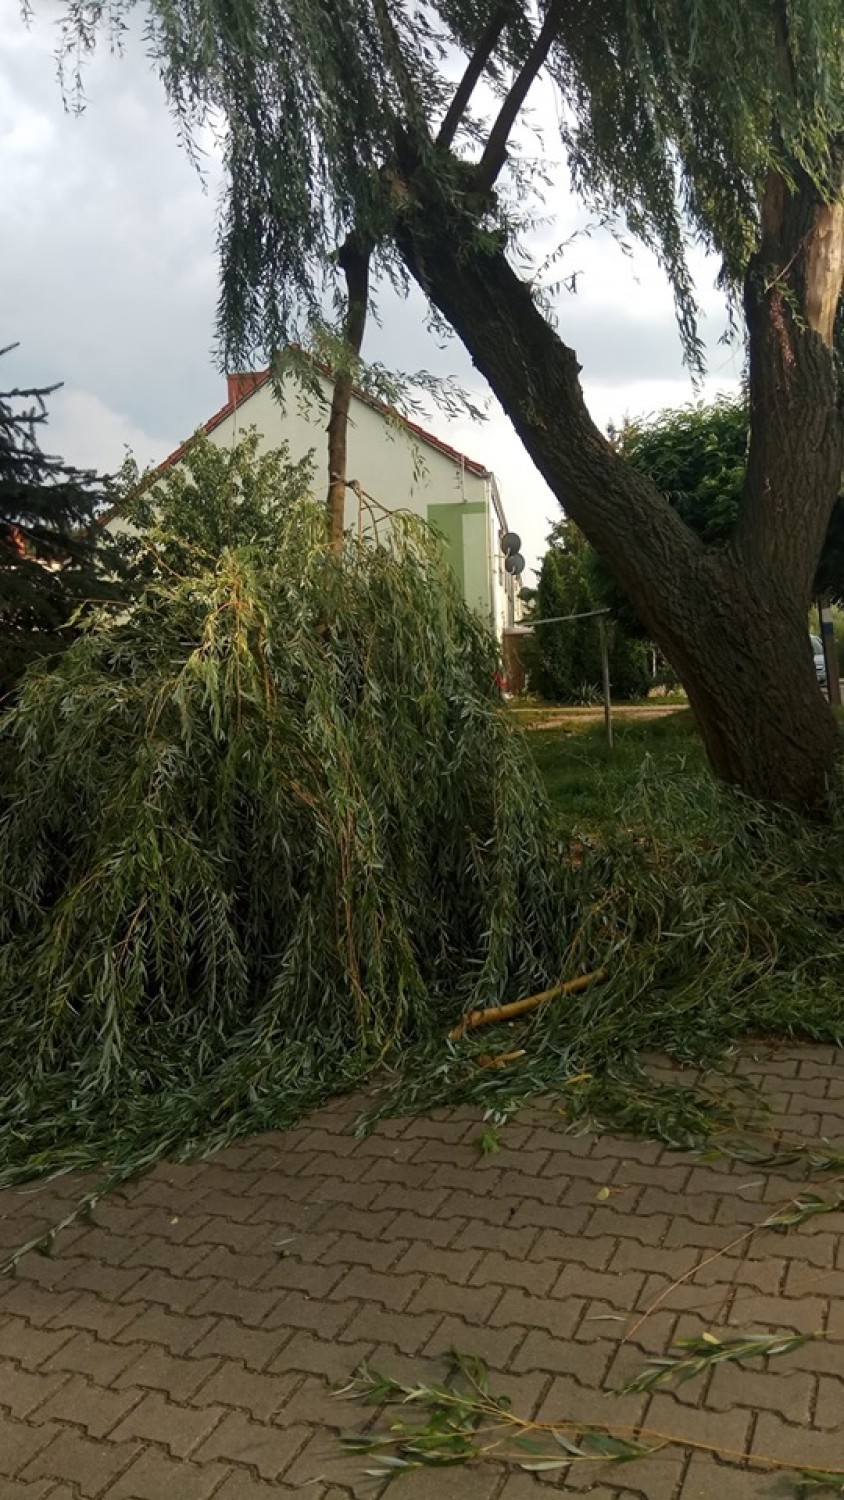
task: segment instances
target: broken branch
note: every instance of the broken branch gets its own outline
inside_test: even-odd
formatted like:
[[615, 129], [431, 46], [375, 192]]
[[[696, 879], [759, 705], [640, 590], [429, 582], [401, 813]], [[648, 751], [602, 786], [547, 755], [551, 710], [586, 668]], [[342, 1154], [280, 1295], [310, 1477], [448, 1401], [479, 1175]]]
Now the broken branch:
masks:
[[603, 969], [564, 981], [546, 990], [521, 1000], [490, 1008], [472, 1011], [459, 1022], [448, 1034], [450, 1040], [458, 1040], [467, 1032], [483, 1025], [512, 1019], [526, 1013], [559, 996], [579, 992], [593, 984], [601, 982], [608, 977], [608, 971]]

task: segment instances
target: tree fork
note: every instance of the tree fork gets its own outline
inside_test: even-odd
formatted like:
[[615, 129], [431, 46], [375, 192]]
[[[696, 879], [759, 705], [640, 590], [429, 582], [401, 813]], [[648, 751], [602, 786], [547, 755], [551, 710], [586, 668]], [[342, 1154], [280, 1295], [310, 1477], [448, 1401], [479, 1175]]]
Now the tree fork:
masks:
[[494, 52], [514, 8], [513, 0], [505, 0], [491, 16], [467, 65], [464, 73], [446, 112], [436, 138], [436, 144], [442, 150], [449, 149], [456, 135], [477, 86]]

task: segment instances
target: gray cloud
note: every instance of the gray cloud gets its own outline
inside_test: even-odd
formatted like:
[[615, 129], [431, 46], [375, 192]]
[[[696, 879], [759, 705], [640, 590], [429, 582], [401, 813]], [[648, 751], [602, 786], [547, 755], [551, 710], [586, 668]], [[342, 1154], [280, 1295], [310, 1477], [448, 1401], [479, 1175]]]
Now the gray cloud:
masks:
[[[212, 171], [207, 194], [177, 143], [160, 84], [137, 49], [120, 61], [103, 54], [86, 74], [90, 104], [81, 119], [65, 114], [54, 74], [49, 27], [36, 27], [21, 46], [20, 25], [13, 46], [3, 46], [0, 68], [0, 156], [6, 189], [0, 276], [5, 289], [12, 287], [4, 336], [22, 341], [15, 368], [21, 380], [65, 379], [68, 389], [86, 390], [148, 431], [173, 439], [218, 403], [220, 383], [211, 362], [216, 281], [213, 228], [216, 179]], [[0, 41], [6, 43], [13, 28], [7, 19]]]

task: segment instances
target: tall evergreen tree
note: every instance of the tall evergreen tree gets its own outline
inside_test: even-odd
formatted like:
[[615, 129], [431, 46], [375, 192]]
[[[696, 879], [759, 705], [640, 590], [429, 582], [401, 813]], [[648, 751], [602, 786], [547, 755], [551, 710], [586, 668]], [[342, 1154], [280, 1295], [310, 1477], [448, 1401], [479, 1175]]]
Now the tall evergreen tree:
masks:
[[[468, 349], [552, 490], [604, 558], [686, 686], [715, 771], [755, 796], [814, 810], [823, 805], [842, 742], [805, 654], [805, 613], [844, 462], [844, 405], [835, 338], [844, 266], [844, 16], [838, 0], [430, 0], [140, 0], [64, 0], [65, 43], [74, 59], [106, 29], [139, 14], [174, 109], [188, 131], [211, 111], [224, 118], [229, 189], [222, 225], [222, 325], [229, 353], [278, 347], [320, 309], [326, 271], [341, 272], [350, 235], [378, 269], [413, 278]], [[652, 483], [611, 447], [588, 415], [579, 380], [580, 362], [544, 309], [531, 262], [525, 167], [510, 144], [538, 75], [553, 87], [571, 185], [586, 203], [620, 219], [657, 254], [673, 286], [684, 345], [692, 364], [701, 361], [694, 292], [685, 250], [690, 235], [722, 259], [724, 283], [746, 330], [751, 435], [739, 513], [727, 543], [705, 545]], [[349, 315], [368, 284], [359, 273], [349, 284]], [[352, 354], [360, 331], [356, 317], [345, 317]]]
[[[81, 603], [115, 597], [119, 560], [95, 520], [109, 500], [109, 485], [89, 471], [79, 470], [44, 452], [40, 439], [48, 417], [46, 400], [59, 386], [0, 391], [0, 700], [9, 693], [30, 661], [57, 653], [73, 639], [67, 624]], [[0, 351], [7, 355], [14, 345]]]

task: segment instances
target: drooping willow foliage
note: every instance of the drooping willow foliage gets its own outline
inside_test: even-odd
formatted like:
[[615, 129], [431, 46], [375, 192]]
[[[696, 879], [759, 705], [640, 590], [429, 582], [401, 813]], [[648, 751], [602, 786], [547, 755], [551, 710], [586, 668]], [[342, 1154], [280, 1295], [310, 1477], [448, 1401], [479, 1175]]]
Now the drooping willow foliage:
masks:
[[[61, 0], [61, 52], [69, 84], [83, 53], [117, 37], [133, 47], [141, 30], [185, 139], [207, 118], [223, 119], [227, 191], [221, 227], [223, 340], [233, 359], [276, 348], [298, 335], [321, 304], [323, 275], [336, 275], [336, 247], [353, 223], [391, 258], [391, 235], [402, 197], [389, 191], [398, 140], [408, 134], [445, 191], [461, 203], [467, 185], [455, 163], [477, 160], [499, 101], [528, 57], [549, 6], [515, 0], [432, 0], [424, 5], [388, 0], [182, 0]], [[802, 172], [830, 199], [838, 193], [835, 156], [844, 121], [844, 31], [839, 0], [583, 0], [556, 8], [555, 31], [544, 69], [555, 95], [562, 148], [577, 192], [590, 207], [617, 216], [660, 257], [674, 290], [686, 349], [694, 359], [697, 347], [695, 294], [686, 251], [689, 232], [722, 258], [729, 282], [740, 282], [757, 237], [759, 193], [769, 171]], [[496, 38], [483, 71], [488, 91], [470, 104], [452, 150], [436, 149], [433, 141], [455, 91], [454, 57], [471, 56], [492, 25]], [[524, 196], [511, 179], [499, 193], [499, 229], [524, 225]], [[553, 139], [540, 150], [555, 155]]]
[[[125, 542], [139, 593], [122, 618], [96, 619], [53, 668], [30, 671], [17, 707], [0, 722], [0, 1074], [0, 1185], [45, 1172], [108, 1163], [112, 1183], [169, 1154], [209, 1149], [245, 1132], [287, 1124], [326, 1096], [387, 1072], [393, 1084], [375, 1109], [413, 1109], [469, 1098], [498, 1114], [537, 1090], [557, 1092], [569, 1117], [656, 1131], [677, 1142], [699, 1139], [719, 1112], [706, 1097], [652, 1087], [639, 1061], [651, 1049], [711, 1064], [747, 1030], [838, 1040], [844, 1035], [844, 829], [770, 818], [701, 777], [645, 775], [615, 834], [591, 842], [556, 822], [522, 739], [507, 721], [495, 684], [497, 651], [483, 623], [465, 606], [433, 536], [414, 518], [396, 514], [381, 535], [349, 536], [339, 557], [327, 545], [321, 508], [306, 497], [308, 470], [278, 453], [258, 455], [255, 435], [229, 451], [198, 439], [181, 466], [153, 491], [138, 486], [124, 513], [136, 532]], [[607, 981], [539, 1008], [516, 1028], [486, 1027], [455, 1042], [447, 1034], [465, 1010], [497, 1004], [601, 968]]]
[[[538, 780], [501, 714], [495, 646], [484, 624], [467, 607], [433, 537], [412, 516], [393, 516], [388, 540], [348, 538], [341, 557], [330, 556], [321, 508], [296, 492], [299, 471], [287, 468], [288, 494], [262, 512], [261, 493], [279, 469], [273, 456], [254, 461], [254, 440], [229, 454], [200, 443], [167, 485], [140, 548], [153, 573], [123, 621], [96, 623], [52, 671], [32, 673], [0, 732], [6, 810], [0, 829], [0, 962], [3, 1175], [122, 1150], [174, 1148], [243, 1120], [285, 1122], [312, 1099], [360, 1075], [412, 1037], [449, 1026], [463, 1008], [545, 983], [563, 964], [566, 919], [553, 878], [547, 809]], [[189, 537], [166, 531], [178, 515], [192, 518]], [[207, 552], [228, 534], [235, 544]]]

